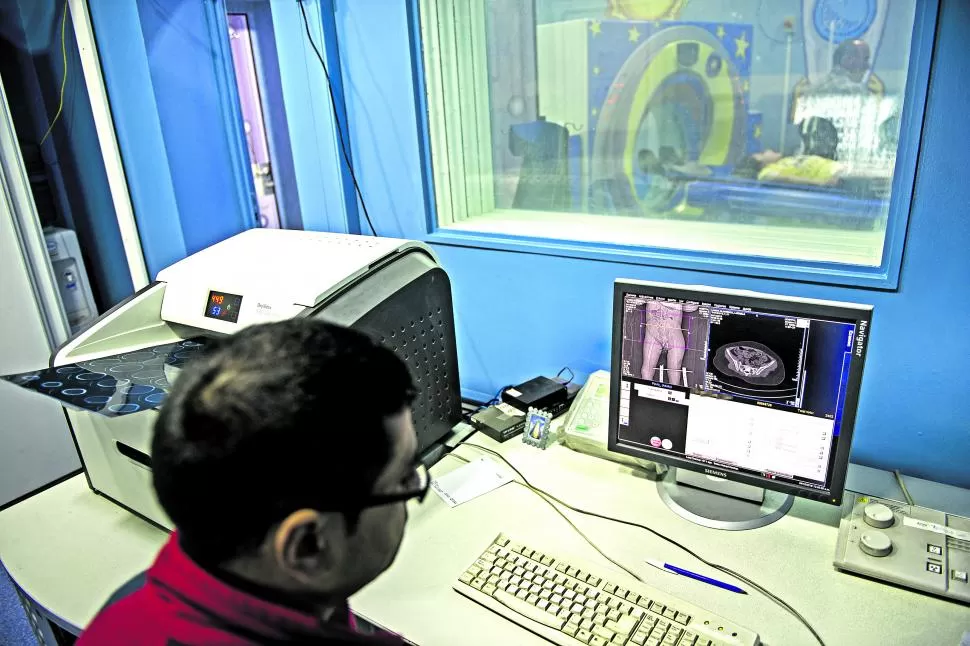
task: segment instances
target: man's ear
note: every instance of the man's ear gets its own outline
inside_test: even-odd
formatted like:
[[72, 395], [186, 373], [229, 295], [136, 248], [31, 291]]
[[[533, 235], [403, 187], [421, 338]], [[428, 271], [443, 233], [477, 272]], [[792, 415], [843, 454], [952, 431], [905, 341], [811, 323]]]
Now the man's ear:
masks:
[[334, 519], [331, 514], [322, 514], [316, 510], [302, 509], [292, 513], [283, 520], [276, 530], [273, 539], [273, 555], [277, 564], [281, 569], [302, 580], [318, 577], [321, 572], [331, 569], [340, 557], [334, 553], [335, 543], [333, 534], [336, 529]]

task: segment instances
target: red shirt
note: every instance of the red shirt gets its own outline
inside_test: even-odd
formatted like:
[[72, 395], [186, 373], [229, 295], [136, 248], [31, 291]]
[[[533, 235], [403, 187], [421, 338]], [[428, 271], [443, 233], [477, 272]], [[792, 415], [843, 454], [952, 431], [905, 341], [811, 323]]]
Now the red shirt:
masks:
[[186, 555], [174, 533], [146, 574], [146, 582], [143, 587], [99, 613], [77, 642], [77, 646], [91, 646], [123, 644], [137, 646], [194, 646], [198, 645], [247, 646], [258, 644], [378, 644], [399, 645], [403, 643], [398, 637], [385, 633], [369, 637], [358, 633], [356, 624], [346, 605], [335, 612], [329, 621], [324, 622], [312, 614], [267, 601], [231, 586], [207, 572]]

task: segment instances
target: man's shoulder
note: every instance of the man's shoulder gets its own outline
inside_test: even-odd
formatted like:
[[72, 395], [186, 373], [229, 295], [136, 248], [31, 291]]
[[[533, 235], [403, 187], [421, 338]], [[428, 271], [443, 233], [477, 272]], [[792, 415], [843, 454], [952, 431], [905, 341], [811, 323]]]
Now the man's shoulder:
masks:
[[101, 644], [115, 644], [120, 642], [141, 646], [167, 646], [171, 643], [164, 628], [166, 621], [164, 610], [152, 601], [150, 591], [143, 588], [101, 610], [82, 634], [76, 646], [97, 646]]

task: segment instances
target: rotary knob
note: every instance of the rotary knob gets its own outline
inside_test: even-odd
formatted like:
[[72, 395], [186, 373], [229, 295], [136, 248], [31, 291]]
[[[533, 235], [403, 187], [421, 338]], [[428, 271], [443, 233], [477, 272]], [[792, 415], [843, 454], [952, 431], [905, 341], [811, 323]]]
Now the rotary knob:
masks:
[[883, 529], [891, 527], [894, 523], [894, 515], [892, 510], [886, 505], [879, 503], [871, 503], [866, 506], [864, 510], [864, 520], [867, 525], [879, 529]]
[[861, 550], [867, 554], [874, 557], [884, 557], [889, 555], [892, 551], [892, 542], [888, 536], [884, 533], [879, 531], [866, 531], [861, 535], [859, 545]]

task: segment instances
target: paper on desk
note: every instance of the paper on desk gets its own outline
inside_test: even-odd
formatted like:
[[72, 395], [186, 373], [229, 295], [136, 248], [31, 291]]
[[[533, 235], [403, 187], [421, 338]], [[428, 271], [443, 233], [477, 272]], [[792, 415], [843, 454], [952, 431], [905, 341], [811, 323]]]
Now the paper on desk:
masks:
[[431, 487], [440, 498], [450, 507], [454, 507], [498, 488], [513, 480], [513, 476], [496, 462], [487, 457], [481, 457], [439, 478], [432, 480]]

